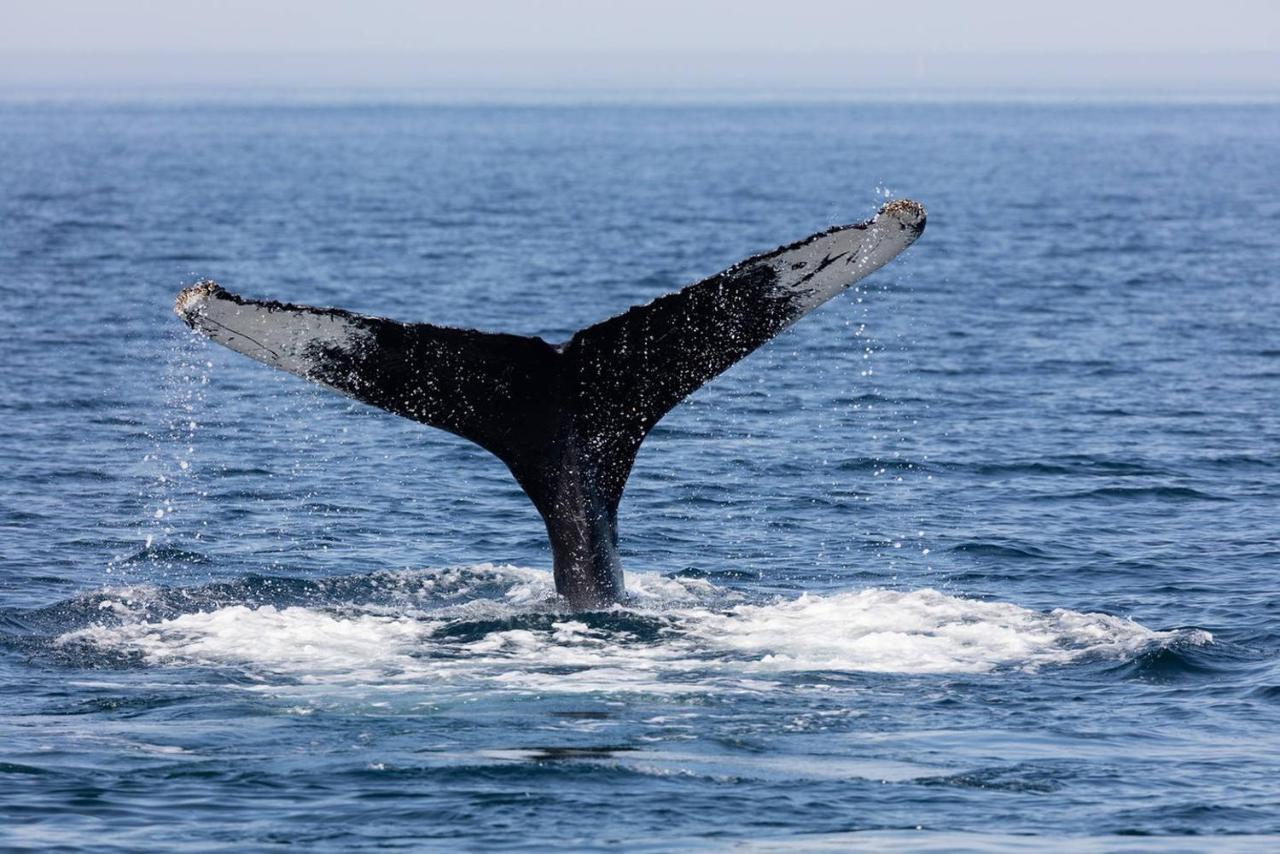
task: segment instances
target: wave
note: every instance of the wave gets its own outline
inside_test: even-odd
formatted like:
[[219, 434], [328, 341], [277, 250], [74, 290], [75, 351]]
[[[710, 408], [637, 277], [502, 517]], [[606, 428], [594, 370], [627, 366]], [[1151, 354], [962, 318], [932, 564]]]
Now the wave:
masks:
[[1111, 669], [1112, 674], [1128, 679], [1147, 682], [1168, 683], [1193, 680], [1199, 678], [1220, 679], [1224, 669], [1219, 663], [1212, 660], [1199, 648], [1204, 645], [1199, 641], [1202, 633], [1193, 631], [1171, 644], [1158, 646], [1144, 651], [1131, 659], [1123, 661]]
[[979, 601], [927, 589], [905, 591], [875, 588], [758, 602], [699, 577], [630, 573], [628, 603], [595, 613], [571, 613], [556, 599], [549, 571], [487, 564], [450, 570], [389, 572], [315, 580], [255, 576], [197, 588], [133, 587], [106, 590], [35, 611], [7, 615], [10, 638], [15, 624], [46, 631], [44, 647], [55, 659], [77, 667], [215, 668], [232, 682], [284, 693], [352, 686], [395, 692], [428, 692], [434, 699], [478, 692], [700, 694], [765, 691], [824, 678], [818, 674], [999, 674], [1091, 661], [1133, 662], [1177, 645], [1211, 641], [1206, 633], [1153, 630], [1119, 617], [1059, 609], [1043, 613], [1006, 602]]
[[1048, 559], [1052, 556], [1044, 550], [1027, 544], [1015, 544], [1010, 541], [968, 541], [951, 546], [948, 551], [982, 557], [1003, 558], [1029, 560], [1043, 560]]
[[148, 564], [176, 564], [207, 565], [211, 563], [210, 559], [201, 553], [170, 546], [155, 546], [149, 545], [119, 560], [115, 565], [126, 568]]
[[973, 463], [939, 464], [946, 468], [953, 468], [985, 476], [1015, 476], [1019, 475], [1048, 476], [1143, 477], [1167, 476], [1169, 471], [1141, 460], [1124, 460], [1080, 454], [1066, 454], [1044, 459], [1015, 459], [1000, 461], [984, 461]]
[[1110, 486], [1090, 490], [1035, 496], [1033, 500], [1047, 501], [1085, 499], [1090, 498], [1128, 500], [1230, 502], [1231, 498], [1201, 491], [1190, 487], [1168, 486], [1137, 486], [1131, 487]]

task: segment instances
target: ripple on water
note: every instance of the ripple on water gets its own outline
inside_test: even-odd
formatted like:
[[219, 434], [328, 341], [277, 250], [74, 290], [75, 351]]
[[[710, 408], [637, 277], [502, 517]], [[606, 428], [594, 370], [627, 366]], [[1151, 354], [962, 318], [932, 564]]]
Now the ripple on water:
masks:
[[451, 694], [483, 691], [668, 694], [749, 691], [804, 675], [873, 674], [974, 674], [1037, 670], [1093, 661], [1116, 661], [1136, 678], [1148, 677], [1211, 639], [1205, 632], [1155, 631], [1123, 618], [1058, 609], [1044, 613], [1010, 603], [973, 600], [926, 589], [903, 591], [876, 588], [756, 601], [701, 578], [634, 573], [628, 603], [594, 613], [569, 613], [555, 597], [549, 572], [482, 564], [440, 571], [410, 571], [307, 580], [255, 576], [196, 588], [134, 587], [103, 591], [15, 617], [43, 630], [43, 647], [56, 661], [81, 667], [203, 667], [250, 677], [261, 691], [301, 681], [339, 693], [355, 684]]

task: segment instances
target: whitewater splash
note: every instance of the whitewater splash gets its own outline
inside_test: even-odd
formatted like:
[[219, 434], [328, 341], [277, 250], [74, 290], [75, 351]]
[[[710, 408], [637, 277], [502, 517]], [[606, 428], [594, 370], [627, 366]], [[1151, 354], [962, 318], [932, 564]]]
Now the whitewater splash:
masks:
[[909, 591], [869, 589], [757, 603], [703, 580], [634, 573], [629, 604], [594, 614], [569, 613], [556, 605], [550, 572], [485, 565], [448, 571], [386, 573], [313, 583], [306, 602], [263, 603], [261, 596], [236, 598], [224, 584], [215, 594], [185, 595], [188, 612], [173, 614], [173, 590], [168, 593], [165, 616], [155, 617], [163, 588], [131, 588], [101, 593], [96, 606], [103, 619], [58, 635], [54, 645], [127, 654], [153, 667], [198, 666], [232, 669], [266, 687], [359, 685], [447, 692], [503, 689], [541, 693], [636, 692], [661, 695], [770, 689], [782, 675], [809, 672], [861, 672], [915, 674], [981, 673], [1004, 669], [1025, 671], [1093, 659], [1125, 659], [1173, 642], [1205, 643], [1212, 639], [1204, 632], [1155, 631], [1120, 617], [1059, 609], [1045, 613], [1006, 603], [967, 599], [928, 589]]

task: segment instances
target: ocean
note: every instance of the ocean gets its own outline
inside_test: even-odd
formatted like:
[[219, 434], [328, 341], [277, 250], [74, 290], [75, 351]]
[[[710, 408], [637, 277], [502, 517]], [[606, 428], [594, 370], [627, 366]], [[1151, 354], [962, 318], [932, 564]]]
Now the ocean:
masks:
[[[552, 105], [31, 102], [0, 104], [0, 849], [89, 851], [446, 849], [451, 850], [1009, 850], [1035, 846], [1100, 850], [1273, 850], [1280, 845], [1280, 204], [1280, 105], [1217, 103], [891, 103]], [[901, 257], [696, 393], [661, 421], [640, 452], [619, 513], [629, 601], [613, 609], [576, 614], [555, 601], [543, 523], [502, 464], [478, 447], [273, 371], [192, 335], [170, 310], [179, 288], [208, 277], [241, 294], [562, 341], [580, 328], [822, 228], [866, 218], [890, 198], [918, 198], [930, 211], [925, 235]]]

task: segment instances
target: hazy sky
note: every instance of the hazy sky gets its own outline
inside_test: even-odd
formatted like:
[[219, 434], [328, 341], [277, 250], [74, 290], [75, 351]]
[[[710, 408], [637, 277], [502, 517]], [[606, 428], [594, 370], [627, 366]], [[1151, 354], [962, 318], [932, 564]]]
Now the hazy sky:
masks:
[[0, 83], [7, 86], [148, 84], [328, 86], [458, 85], [506, 86], [870, 86], [893, 87], [1001, 86], [1010, 88], [1135, 86], [1139, 88], [1280, 91], [1280, 2], [1263, 0], [1074, 0], [1070, 2], [995, 0], [875, 2], [820, 0], [649, 0], [641, 3], [574, 0], [449, 0], [445, 3], [384, 0], [0, 0]]

